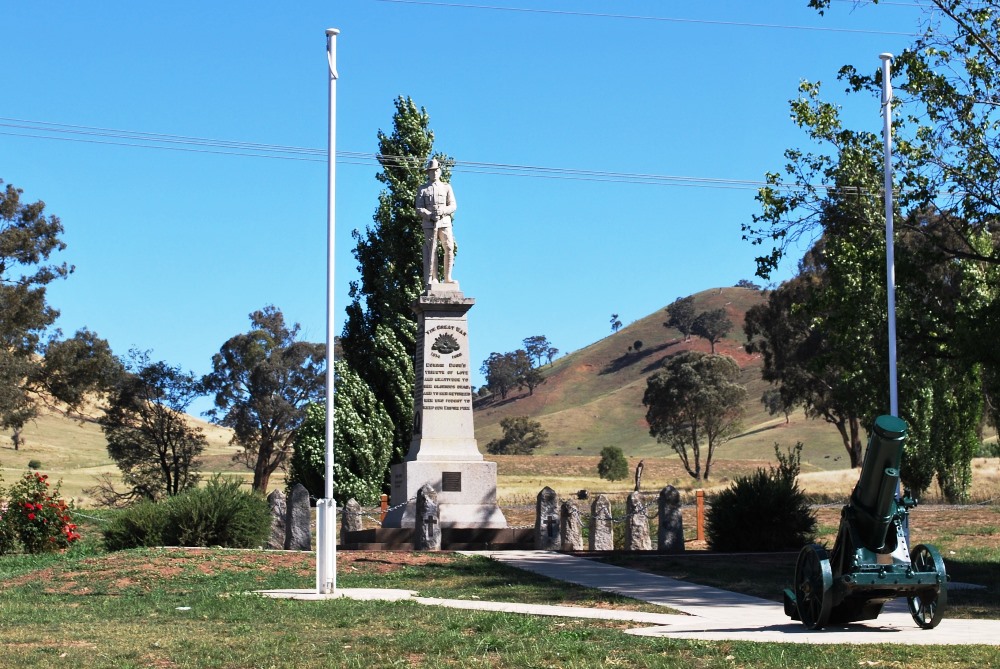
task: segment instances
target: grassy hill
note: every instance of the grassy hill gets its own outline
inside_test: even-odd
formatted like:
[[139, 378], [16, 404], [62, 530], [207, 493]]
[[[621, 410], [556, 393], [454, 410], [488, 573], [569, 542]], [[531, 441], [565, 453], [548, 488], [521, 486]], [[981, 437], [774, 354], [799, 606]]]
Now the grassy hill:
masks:
[[[696, 337], [686, 342], [680, 332], [662, 325], [667, 319], [665, 307], [660, 310], [583, 349], [570, 354], [543, 368], [547, 381], [529, 396], [526, 391], [515, 391], [507, 399], [479, 406], [475, 414], [477, 439], [481, 447], [501, 435], [500, 420], [510, 416], [528, 416], [540, 421], [549, 434], [549, 444], [539, 450], [539, 455], [597, 455], [604, 446], [617, 445], [630, 456], [667, 456], [673, 453], [649, 436], [642, 399], [647, 377], [658, 369], [663, 358], [685, 350], [710, 350], [707, 342]], [[715, 455], [720, 460], [772, 460], [775, 441], [787, 449], [800, 440], [807, 446], [802, 458], [818, 470], [846, 468], [839, 433], [825, 422], [805, 419], [799, 411], [786, 425], [784, 417], [770, 417], [759, 401], [767, 385], [760, 378], [761, 360], [744, 352], [742, 327], [745, 311], [764, 300], [762, 292], [744, 288], [716, 288], [694, 295], [697, 311], [723, 308], [735, 325], [731, 334], [716, 346], [717, 352], [732, 356], [740, 364], [748, 394], [743, 434], [722, 446]], [[639, 351], [629, 350], [637, 340], [643, 342]]]
[[[23, 432], [25, 443], [18, 451], [14, 451], [7, 432], [0, 433], [0, 474], [7, 486], [13, 483], [28, 467], [29, 461], [38, 461], [41, 471], [49, 473], [52, 479], [62, 479], [64, 495], [75, 498], [80, 506], [90, 506], [92, 502], [83, 491], [94, 486], [96, 475], [109, 472], [117, 477], [118, 471], [113, 461], [109, 458], [103, 433], [93, 417], [81, 419], [67, 416], [58, 410], [44, 409], [38, 417], [27, 425]], [[251, 480], [253, 474], [241, 464], [231, 459], [238, 449], [230, 445], [231, 431], [191, 417], [190, 421], [203, 429], [209, 444], [201, 458], [203, 472], [218, 472]], [[283, 486], [280, 471], [272, 479], [273, 487]]]

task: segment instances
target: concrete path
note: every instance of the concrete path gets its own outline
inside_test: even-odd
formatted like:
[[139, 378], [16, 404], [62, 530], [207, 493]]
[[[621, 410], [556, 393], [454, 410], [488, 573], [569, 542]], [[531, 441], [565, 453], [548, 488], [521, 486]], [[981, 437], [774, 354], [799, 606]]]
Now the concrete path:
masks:
[[890, 603], [876, 620], [830, 627], [819, 631], [810, 630], [785, 616], [782, 605], [771, 601], [605, 564], [583, 558], [557, 553], [532, 551], [478, 552], [502, 563], [553, 578], [669, 607], [687, 614], [663, 625], [627, 630], [633, 635], [714, 640], [746, 640], [767, 642], [856, 644], [889, 643], [932, 645], [1000, 644], [1000, 621], [948, 619], [946, 609], [944, 620], [933, 630], [920, 629], [909, 615], [905, 599], [897, 599]]
[[381, 589], [340, 589], [333, 595], [319, 595], [313, 590], [283, 590], [261, 591], [262, 596], [314, 600], [344, 597], [358, 600], [413, 601], [421, 604], [471, 610], [633, 622], [646, 626], [626, 631], [633, 635], [692, 639], [824, 644], [858, 644], [895, 643], [913, 645], [960, 645], [975, 644], [1000, 645], [1000, 620], [953, 620], [946, 617], [934, 630], [923, 630], [916, 625], [907, 611], [905, 599], [892, 601], [876, 620], [812, 631], [785, 616], [781, 605], [767, 600], [605, 564], [579, 557], [544, 551], [465, 552], [465, 554], [486, 556], [499, 562], [556, 579], [626, 596], [679, 611], [681, 615], [563, 606], [540, 605], [472, 600], [456, 600], [421, 597], [414, 591]]

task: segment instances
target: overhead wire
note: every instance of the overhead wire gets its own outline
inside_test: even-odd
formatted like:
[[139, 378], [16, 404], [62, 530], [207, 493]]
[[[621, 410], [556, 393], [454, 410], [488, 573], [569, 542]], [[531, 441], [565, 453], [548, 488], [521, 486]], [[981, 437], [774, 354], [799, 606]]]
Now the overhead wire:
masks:
[[611, 19], [635, 20], [736, 27], [791, 30], [897, 36], [912, 37], [920, 37], [919, 33], [829, 27], [823, 26], [793, 25], [744, 22], [657, 16], [635, 15], [598, 12], [585, 12], [573, 10], [561, 10], [538, 8], [472, 4], [426, 0], [375, 0], [384, 3], [428, 6], [433, 7], [512, 12]]
[[[327, 162], [326, 149], [179, 135], [0, 117], [0, 135], [105, 145], [219, 155], [313, 162]], [[598, 170], [517, 164], [454, 160], [448, 165], [454, 172], [484, 175], [662, 186], [757, 190], [767, 187], [777, 190], [802, 190], [811, 187], [804, 184], [784, 183], [777, 184], [754, 180]], [[389, 164], [402, 165], [412, 161], [409, 157], [341, 150], [337, 152], [337, 162], [352, 165]], [[820, 185], [812, 187], [829, 191], [828, 187]]]

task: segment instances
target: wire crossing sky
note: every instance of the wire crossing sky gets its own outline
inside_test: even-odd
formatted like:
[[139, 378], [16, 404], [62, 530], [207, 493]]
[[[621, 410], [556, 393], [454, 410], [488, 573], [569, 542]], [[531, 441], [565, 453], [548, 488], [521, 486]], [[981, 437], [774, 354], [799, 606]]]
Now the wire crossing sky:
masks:
[[[8, 92], [0, 103], [0, 177], [62, 219], [67, 247], [58, 259], [76, 266], [76, 273], [48, 290], [66, 334], [85, 326], [108, 338], [116, 352], [151, 349], [152, 356], [203, 374], [223, 341], [247, 328], [249, 312], [274, 303], [315, 342], [325, 332], [325, 168], [327, 71], [325, 29], [339, 27], [336, 303], [342, 311], [356, 273], [352, 232], [370, 226], [378, 201], [377, 131], [390, 132], [394, 98], [409, 95], [430, 114], [436, 149], [454, 158], [456, 277], [476, 305], [469, 315], [474, 367], [491, 353], [515, 350], [529, 336], [544, 335], [564, 353], [609, 335], [608, 316], [615, 312], [626, 325], [688, 294], [753, 278], [755, 249], [741, 239], [740, 226], [760, 210], [754, 198], [767, 173], [781, 171], [786, 147], [810, 147], [788, 116], [800, 80], [823, 81], [826, 95], [844, 105], [844, 118], [855, 129], [881, 132], [878, 100], [844, 95], [835, 73], [846, 63], [874, 73], [880, 52], [901, 52], [935, 15], [913, 3], [866, 5], [835, 1], [823, 18], [800, 2], [773, 3], [552, 0], [527, 8], [482, 9], [472, 3], [360, 0], [297, 3], [288, 7], [229, 2], [144, 5], [111, 0], [93, 6], [61, 5], [58, 20], [42, 4], [17, 3], [5, 8], [5, 37], [0, 46]], [[793, 260], [778, 278], [795, 272]]]

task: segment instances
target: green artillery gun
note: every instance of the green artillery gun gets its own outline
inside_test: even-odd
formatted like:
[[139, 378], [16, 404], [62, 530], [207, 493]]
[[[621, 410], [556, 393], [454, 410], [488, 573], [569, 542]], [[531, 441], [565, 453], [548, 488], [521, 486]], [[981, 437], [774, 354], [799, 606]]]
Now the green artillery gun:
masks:
[[815, 544], [805, 546], [799, 553], [794, 576], [794, 590], [784, 590], [784, 611], [794, 620], [799, 620], [809, 629], [819, 629], [831, 624], [876, 619], [887, 601], [906, 595], [911, 616], [920, 628], [931, 629], [941, 621], [947, 598], [947, 576], [944, 563], [938, 551], [931, 545], [919, 545], [910, 552], [907, 543], [907, 515], [916, 504], [907, 491], [900, 500], [895, 498], [907, 425], [899, 418], [883, 415], [876, 420], [865, 456], [859, 480], [847, 505], [843, 508], [839, 531], [832, 553]]

